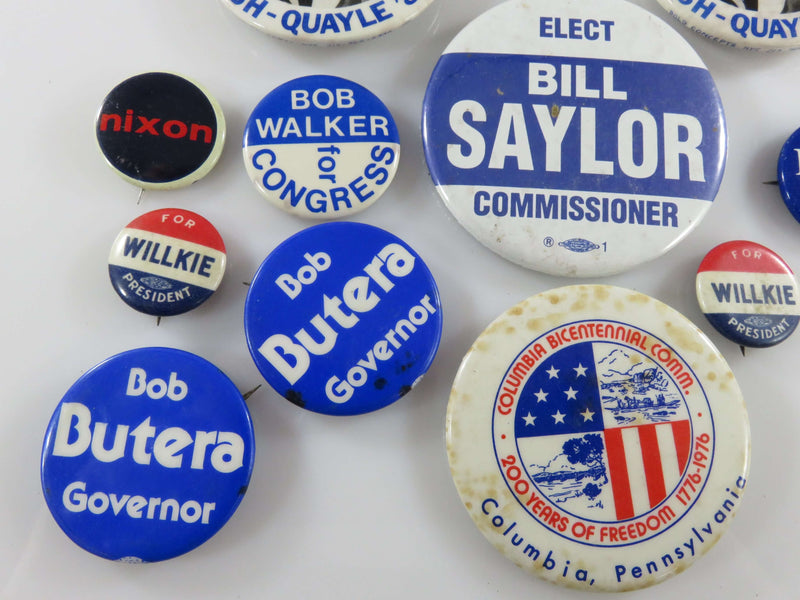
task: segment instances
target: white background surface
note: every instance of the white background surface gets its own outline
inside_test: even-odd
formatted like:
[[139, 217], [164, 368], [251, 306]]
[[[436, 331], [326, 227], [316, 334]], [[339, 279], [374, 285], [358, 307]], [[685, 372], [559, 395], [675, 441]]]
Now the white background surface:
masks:
[[[0, 597], [7, 598], [500, 598], [571, 598], [581, 593], [559, 589], [519, 570], [486, 543], [460, 503], [449, 474], [444, 441], [444, 419], [450, 384], [463, 354], [484, 327], [500, 313], [531, 294], [574, 282], [516, 268], [477, 244], [450, 216], [431, 185], [422, 153], [419, 126], [422, 97], [429, 74], [445, 45], [467, 22], [497, 2], [486, 0], [440, 0], [409, 25], [387, 36], [358, 45], [329, 49], [303, 47], [269, 38], [239, 21], [216, 0], [138, 0], [134, 2], [83, 1], [75, 2], [3, 2], [0, 21], [2, 219], [2, 381], [0, 531]], [[403, 146], [399, 175], [385, 197], [355, 219], [399, 234], [425, 258], [440, 286], [445, 316], [443, 343], [433, 368], [413, 392], [385, 410], [355, 418], [328, 418], [302, 411], [265, 388], [250, 399], [258, 446], [251, 488], [236, 514], [217, 536], [193, 552], [164, 563], [142, 566], [115, 564], [88, 554], [69, 541], [51, 518], [40, 492], [38, 463], [45, 427], [62, 394], [84, 371], [109, 356], [134, 347], [160, 345], [189, 350], [217, 364], [244, 392], [263, 382], [247, 351], [241, 321], [247, 281], [274, 245], [308, 225], [268, 205], [246, 180], [239, 141], [248, 113], [269, 90], [292, 77], [317, 73], [335, 74], [358, 81], [383, 98], [398, 120]], [[722, 241], [745, 238], [768, 245], [800, 269], [800, 228], [782, 204], [777, 188], [760, 183], [772, 179], [780, 145], [800, 123], [800, 55], [742, 55], [682, 31], [712, 70], [726, 108], [730, 140], [727, 170], [717, 201], [699, 227], [667, 256], [618, 276], [586, 281], [619, 285], [645, 292], [680, 310], [703, 329], [726, 356], [748, 401], [752, 430], [752, 466], [746, 496], [732, 527], [715, 548], [687, 572], [639, 595], [650, 598], [767, 599], [797, 598], [800, 587], [797, 459], [800, 449], [800, 411], [797, 391], [799, 334], [775, 348], [746, 353], [714, 332], [699, 311], [693, 292], [695, 269], [707, 251]], [[138, 191], [106, 168], [92, 139], [95, 112], [106, 92], [126, 77], [146, 70], [172, 70], [201, 81], [219, 100], [227, 116], [229, 137], [219, 165], [206, 179], [178, 192], [147, 192], [137, 206]], [[123, 226], [143, 212], [172, 205], [201, 213], [219, 228], [228, 248], [229, 267], [221, 289], [199, 310], [161, 322], [128, 309], [109, 286], [106, 261], [111, 242]], [[664, 17], [655, 0], [635, 2]]]

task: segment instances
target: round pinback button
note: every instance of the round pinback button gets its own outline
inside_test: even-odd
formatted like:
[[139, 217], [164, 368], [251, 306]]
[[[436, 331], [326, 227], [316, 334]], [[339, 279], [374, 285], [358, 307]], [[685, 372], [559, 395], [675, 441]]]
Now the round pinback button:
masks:
[[210, 538], [231, 518], [247, 488], [254, 462], [254, 434], [249, 412], [239, 391], [223, 373], [208, 361], [187, 352], [166, 348], [141, 348], [113, 356], [84, 374], [65, 394], [52, 416], [44, 441], [41, 464], [41, 481], [46, 502], [59, 527], [80, 547], [103, 558], [128, 562], [152, 562], [168, 559], [190, 551]]
[[294, 215], [317, 219], [331, 219], [349, 216], [369, 207], [383, 194], [394, 178], [399, 160], [400, 142], [395, 121], [386, 106], [369, 90], [351, 81], [334, 76], [319, 75], [299, 78], [282, 85], [271, 92], [256, 106], [247, 123], [243, 139], [243, 150], [246, 169], [259, 192], [274, 205]]
[[450, 43], [434, 69], [425, 95], [422, 126], [425, 153], [431, 176], [442, 199], [457, 221], [484, 245], [512, 262], [543, 272], [565, 276], [597, 276], [617, 273], [662, 255], [687, 235], [708, 211], [721, 183], [726, 153], [726, 127], [720, 98], [709, 72], [691, 46], [667, 24], [638, 6], [619, 0], [589, 3], [579, 1], [511, 0], [494, 7], [471, 23]]
[[749, 468], [749, 425], [742, 395], [727, 364], [708, 339], [680, 313], [654, 299], [634, 291], [609, 286], [590, 285], [559, 288], [532, 297], [505, 312], [480, 335], [459, 367], [449, 400], [446, 423], [447, 451], [455, 485], [473, 521], [491, 544], [520, 567], [554, 583], [583, 590], [624, 591], [650, 586], [686, 569], [720, 539], [742, 501]]
[[119, 296], [131, 307], [141, 312], [156, 316], [170, 316], [184, 313], [197, 307], [209, 298], [217, 289], [223, 277], [226, 264], [226, 250], [221, 236], [211, 223], [196, 213], [182, 209], [168, 208], [149, 212], [137, 218], [121, 231], [113, 243], [109, 257], [109, 274], [112, 285]]
[[792, 271], [779, 255], [762, 245], [747, 241], [730, 241], [717, 246], [708, 253], [699, 266], [696, 279], [696, 293], [701, 310], [717, 331], [727, 338], [743, 346], [752, 347], [766, 347], [775, 345], [787, 339], [795, 330], [800, 320], [800, 289]]
[[795, 0], [658, 0], [660, 5], [684, 25], [706, 38], [734, 48], [748, 50], [771, 51], [792, 49], [800, 47], [800, 38], [797, 28], [797, 21], [800, 16], [800, 3]]
[[221, 0], [223, 4], [239, 18], [263, 32], [283, 39], [318, 45], [332, 45], [356, 42], [379, 36], [395, 29], [414, 18], [429, 6], [434, 0], [404, 0], [400, 1], [374, 0]]
[[332, 415], [354, 415], [373, 411], [391, 404], [410, 391], [431, 366], [439, 345], [442, 329], [442, 312], [438, 289], [429, 270], [417, 253], [396, 236], [373, 226], [348, 222], [322, 223], [296, 234], [277, 247], [263, 262], [250, 286], [245, 305], [244, 328], [250, 352], [260, 372], [277, 393], [306, 410]]
[[796, 220], [800, 223], [800, 128], [790, 136], [784, 144], [779, 155], [777, 171], [779, 189], [786, 206]]
[[139, 187], [149, 189], [171, 189], [188, 185], [205, 176], [215, 165], [221, 154], [225, 137], [225, 121], [220, 105], [197, 83], [173, 73], [151, 72], [134, 76], [117, 85], [104, 99], [97, 116], [95, 128], [97, 142], [106, 161], [122, 178]]

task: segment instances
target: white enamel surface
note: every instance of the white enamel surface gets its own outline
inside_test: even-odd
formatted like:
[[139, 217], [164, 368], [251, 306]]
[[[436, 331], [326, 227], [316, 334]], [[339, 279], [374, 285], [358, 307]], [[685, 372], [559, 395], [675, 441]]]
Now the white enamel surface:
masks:
[[[326, 173], [319, 168], [321, 157], [330, 160], [331, 154], [321, 154], [318, 148], [322, 146], [309, 143], [288, 144], [252, 145], [244, 148], [244, 164], [249, 176], [260, 193], [273, 205], [294, 215], [311, 219], [334, 219], [347, 217], [362, 211], [375, 203], [390, 185], [396, 173], [400, 158], [400, 144], [368, 142], [338, 143], [334, 168]], [[376, 146], [393, 150], [394, 157], [388, 165], [383, 161], [378, 164], [370, 154]], [[254, 166], [254, 157], [265, 150], [273, 158], [257, 160], [259, 167]], [[378, 168], [386, 170], [385, 176], [376, 177], [374, 171]], [[291, 181], [297, 183], [290, 191], [286, 190]], [[299, 197], [292, 206], [292, 192]], [[299, 193], [304, 188], [311, 191]], [[330, 148], [331, 142], [323, 145]], [[274, 174], [268, 175], [274, 167]], [[366, 176], [368, 171], [373, 178]]]
[[[458, 366], [475, 339], [496, 316], [531, 295], [575, 282], [526, 270], [485, 249], [464, 230], [443, 205], [426, 171], [419, 128], [422, 97], [435, 62], [458, 31], [496, 0], [440, 0], [402, 28], [366, 43], [325, 49], [281, 42], [245, 25], [218, 2], [190, 0], [84, 1], [4, 4], [0, 29], [4, 58], [0, 63], [4, 83], [0, 213], [3, 266], [1, 377], [3, 381], [0, 517], [0, 595], [4, 600], [79, 599], [86, 600], [262, 599], [393, 600], [586, 600], [586, 593], [557, 587], [518, 568], [487, 543], [466, 512], [450, 476], [444, 438], [446, 404]], [[115, 353], [139, 346], [164, 345], [191, 351], [215, 363], [245, 392], [264, 382], [245, 347], [242, 318], [246, 287], [262, 260], [282, 240], [311, 224], [274, 208], [256, 192], [244, 169], [240, 142], [247, 116], [266, 90], [299, 76], [323, 72], [357, 80], [381, 97], [396, 118], [404, 148], [396, 179], [379, 202], [352, 218], [398, 234], [422, 256], [436, 278], [443, 299], [443, 341], [433, 366], [411, 393], [391, 406], [363, 417], [341, 420], [308, 414], [263, 387], [249, 399], [258, 448], [250, 489], [230, 522], [205, 545], [168, 563], [144, 565], [111, 564], [84, 552], [65, 537], [47, 511], [39, 485], [38, 464], [45, 427], [63, 393], [87, 369]], [[799, 125], [800, 63], [796, 54], [766, 55], [733, 51], [669, 22], [696, 49], [711, 70], [725, 104], [730, 136], [729, 161], [718, 199], [701, 223], [667, 255], [621, 274], [588, 280], [635, 289], [678, 309], [709, 336], [728, 362], [747, 402], [752, 431], [752, 460], [748, 489], [728, 530], [719, 543], [685, 572], [643, 592], [602, 596], [614, 600], [718, 600], [793, 599], [800, 588], [800, 523], [796, 510], [800, 415], [796, 380], [800, 334], [770, 349], [741, 351], [707, 324], [693, 292], [697, 267], [710, 249], [728, 240], [749, 239], [772, 247], [796, 272], [800, 263], [800, 225], [787, 212], [773, 181], [779, 148]], [[201, 82], [219, 101], [228, 118], [229, 137], [215, 170], [190, 187], [140, 193], [108, 169], [94, 143], [93, 125], [99, 101], [123, 78], [147, 70], [174, 70]], [[185, 208], [208, 217], [224, 238], [228, 255], [226, 275], [218, 291], [194, 312], [157, 320], [125, 307], [108, 283], [109, 246], [122, 227], [141, 214], [163, 207]], [[669, 21], [656, 0], [636, 0], [636, 4]]]

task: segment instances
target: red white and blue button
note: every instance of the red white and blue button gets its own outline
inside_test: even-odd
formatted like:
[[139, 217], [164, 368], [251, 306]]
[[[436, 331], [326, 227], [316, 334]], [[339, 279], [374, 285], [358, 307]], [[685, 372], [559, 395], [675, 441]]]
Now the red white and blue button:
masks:
[[190, 551], [212, 537], [232, 517], [248, 487], [254, 460], [255, 447], [252, 420], [243, 398], [231, 380], [210, 362], [188, 352], [166, 348], [141, 348], [113, 356], [85, 373], [66, 393], [52, 415], [44, 440], [41, 462], [41, 483], [47, 505], [60, 528], [80, 547], [105, 559], [128, 562], [152, 562], [168, 559]]
[[261, 374], [277, 393], [304, 409], [330, 415], [356, 415], [383, 408], [410, 392], [431, 365], [438, 349], [442, 330], [442, 309], [437, 286], [422, 258], [400, 238], [378, 227], [350, 222], [324, 223], [301, 231], [278, 246], [263, 262], [250, 286], [245, 305], [244, 328], [250, 352]]
[[743, 346], [752, 347], [766, 347], [775, 345], [787, 339], [795, 330], [800, 320], [800, 289], [791, 268], [775, 251], [754, 242], [738, 240], [724, 243], [711, 250], [702, 261], [698, 269], [696, 280], [696, 291], [699, 304], [706, 317], [718, 332], [727, 338]]
[[631, 290], [609, 286], [591, 285], [560, 288], [539, 294], [515, 306], [492, 322], [471, 346], [456, 375], [448, 405], [446, 429], [448, 455], [455, 485], [469, 514], [490, 544], [519, 566], [555, 584], [587, 591], [626, 591], [656, 584], [684, 570], [719, 541], [741, 502], [749, 469], [749, 425], [741, 393], [720, 352], [685, 317], [657, 300]]
[[168, 208], [149, 212], [135, 219], [121, 231], [111, 248], [109, 259], [109, 274], [113, 287], [122, 300], [137, 311], [156, 316], [170, 316], [184, 313], [195, 308], [207, 300], [217, 289], [224, 275], [226, 263], [226, 250], [221, 236], [211, 223], [199, 214], [184, 209]]

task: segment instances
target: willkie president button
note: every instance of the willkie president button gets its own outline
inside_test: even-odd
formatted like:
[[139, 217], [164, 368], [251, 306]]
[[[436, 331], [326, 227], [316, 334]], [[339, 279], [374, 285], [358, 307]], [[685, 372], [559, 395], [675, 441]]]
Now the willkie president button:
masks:
[[231, 380], [207, 360], [186, 352], [167, 348], [141, 348], [113, 356], [82, 375], [65, 394], [51, 418], [44, 441], [41, 462], [41, 480], [44, 496], [52, 515], [65, 534], [85, 550], [107, 559], [128, 562], [152, 562], [168, 559], [190, 551], [212, 537], [233, 515], [247, 489], [253, 466], [255, 448], [252, 422], [243, 398]]
[[356, 42], [379, 36], [393, 30], [414, 18], [431, 4], [434, 0], [221, 0], [223, 4], [240, 19], [265, 33], [284, 39], [311, 44], [332, 45]]
[[249, 350], [260, 372], [275, 391], [293, 403], [308, 410], [331, 415], [354, 415], [374, 411], [394, 402], [409, 392], [428, 370], [438, 350], [442, 329], [442, 310], [438, 290], [430, 271], [416, 252], [393, 234], [372, 226], [350, 222], [323, 223], [299, 232], [278, 246], [263, 262], [250, 286], [245, 305], [244, 327]]
[[621, 0], [591, 1], [509, 0], [489, 10], [463, 29], [446, 49], [433, 71], [423, 105], [423, 141], [428, 167], [439, 194], [457, 221], [485, 246], [513, 262], [538, 271], [565, 276], [599, 276], [620, 272], [664, 254], [687, 235], [709, 210], [721, 182], [726, 154], [726, 129], [721, 100], [709, 72], [691, 46], [666, 23], [640, 7]]
[[754, 242], [738, 240], [721, 244], [710, 251], [699, 265], [696, 280], [696, 292], [700, 307], [708, 320], [720, 334], [742, 346], [753, 347], [769, 347], [784, 341], [794, 332], [800, 320], [800, 289], [792, 271], [782, 258], [772, 250]]
[[246, 125], [243, 140], [243, 151], [246, 170], [259, 192], [272, 204], [291, 214], [311, 219], [332, 219], [350, 216], [372, 205], [392, 183], [399, 162], [400, 142], [397, 127], [389, 110], [374, 94], [359, 84], [339, 77], [317, 75], [302, 77], [288, 82], [271, 91], [254, 109]]
[[205, 176], [216, 164], [221, 154], [225, 137], [225, 120], [220, 106], [206, 91], [195, 82], [173, 73], [149, 72], [134, 76], [117, 85], [105, 98], [97, 116], [95, 128], [97, 143], [107, 163], [126, 181], [145, 189], [171, 189], [188, 185]]
[[800, 2], [793, 0], [658, 0], [660, 5], [681, 23], [706, 38], [734, 48], [749, 50], [762, 50], [771, 51], [792, 49], [800, 47], [800, 33], [797, 26], [800, 15]]
[[489, 542], [515, 564], [553, 583], [583, 590], [621, 592], [650, 586], [686, 569], [720, 539], [740, 504], [747, 484], [750, 444], [748, 417], [740, 390], [724, 358], [699, 329], [674, 309], [638, 292], [610, 286], [590, 285], [560, 288], [535, 295], [499, 316], [475, 341], [458, 370], [448, 404], [446, 434], [448, 457], [456, 488], [473, 521]]
[[160, 317], [178, 315], [192, 310], [207, 300], [217, 289], [224, 275], [226, 264], [226, 250], [221, 236], [211, 223], [196, 213], [182, 209], [169, 208], [152, 211], [137, 218], [121, 231], [111, 248], [109, 259], [109, 274], [112, 285], [120, 298], [137, 311]]

